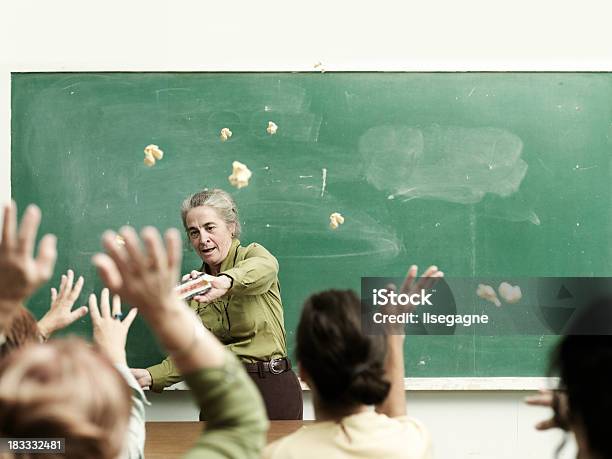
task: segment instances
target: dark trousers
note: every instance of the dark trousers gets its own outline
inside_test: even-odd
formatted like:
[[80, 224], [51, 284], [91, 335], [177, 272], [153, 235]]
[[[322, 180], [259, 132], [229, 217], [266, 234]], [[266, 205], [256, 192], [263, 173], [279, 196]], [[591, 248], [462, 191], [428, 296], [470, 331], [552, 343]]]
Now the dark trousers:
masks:
[[279, 374], [275, 374], [267, 372], [257, 373], [248, 373], [262, 395], [269, 420], [303, 420], [303, 405], [302, 390], [297, 376], [293, 370], [288, 370]]
[[[269, 420], [303, 420], [303, 407], [302, 390], [297, 376], [293, 370], [288, 370], [279, 374], [274, 374], [269, 372], [253, 373], [247, 373], [251, 378], [260, 391], [265, 405]], [[204, 413], [200, 412], [199, 421], [206, 421]]]

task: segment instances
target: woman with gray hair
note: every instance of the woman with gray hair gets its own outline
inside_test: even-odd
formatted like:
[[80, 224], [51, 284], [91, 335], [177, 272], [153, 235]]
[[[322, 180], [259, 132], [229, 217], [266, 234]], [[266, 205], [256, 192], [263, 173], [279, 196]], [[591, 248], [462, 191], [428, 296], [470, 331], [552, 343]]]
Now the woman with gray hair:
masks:
[[[235, 202], [229, 194], [219, 189], [199, 191], [185, 199], [181, 207], [182, 222], [192, 247], [203, 262], [199, 270], [184, 276], [184, 280], [197, 277], [205, 272], [213, 277], [210, 290], [191, 299], [190, 306], [198, 315], [206, 327], [242, 361], [249, 375], [260, 390], [270, 419], [302, 419], [302, 394], [300, 384], [287, 356], [286, 336], [278, 275], [279, 266], [276, 258], [262, 246], [255, 242], [243, 247], [239, 240], [241, 229]], [[148, 368], [132, 370], [141, 385], [158, 392], [182, 379], [171, 360], [167, 358], [161, 363]]]

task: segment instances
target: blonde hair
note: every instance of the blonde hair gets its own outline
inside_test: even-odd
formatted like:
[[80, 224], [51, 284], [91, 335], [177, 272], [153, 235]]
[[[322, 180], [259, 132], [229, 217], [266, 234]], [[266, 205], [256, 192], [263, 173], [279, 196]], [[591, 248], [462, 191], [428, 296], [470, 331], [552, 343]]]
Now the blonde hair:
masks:
[[186, 218], [187, 214], [191, 209], [202, 206], [207, 206], [213, 208], [219, 216], [228, 226], [234, 224], [235, 226], [234, 237], [239, 239], [241, 232], [241, 227], [238, 215], [236, 204], [230, 194], [220, 189], [213, 189], [211, 190], [205, 189], [187, 197], [183, 202], [181, 206], [181, 217], [184, 228], [187, 230]]
[[[40, 437], [65, 439], [65, 454], [44, 456], [48, 458], [61, 458], [116, 459], [124, 448], [131, 405], [130, 390], [120, 374], [105, 357], [80, 338], [71, 338], [40, 344], [29, 344], [9, 354], [0, 369], [0, 437]], [[19, 454], [19, 458], [30, 458], [29, 454]], [[14, 457], [5, 455], [0, 457]]]

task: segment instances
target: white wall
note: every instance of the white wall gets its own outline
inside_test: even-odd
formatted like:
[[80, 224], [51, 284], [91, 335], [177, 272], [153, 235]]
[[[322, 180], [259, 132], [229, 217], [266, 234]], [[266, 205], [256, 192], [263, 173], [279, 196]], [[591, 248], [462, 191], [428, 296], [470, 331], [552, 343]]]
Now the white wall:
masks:
[[[555, 450], [563, 438], [561, 432], [537, 432], [533, 427], [537, 422], [546, 418], [549, 414], [546, 409], [529, 407], [524, 404], [523, 399], [526, 393], [519, 391], [409, 391], [407, 406], [409, 414], [421, 420], [430, 431], [434, 442], [434, 459], [538, 459], [553, 458]], [[198, 419], [198, 411], [192, 401], [189, 391], [183, 390], [167, 391], [162, 394], [147, 393], [152, 405], [147, 408], [147, 421], [192, 421]], [[313, 419], [314, 415], [310, 391], [304, 391], [304, 419]], [[560, 459], [568, 459], [577, 456], [573, 438], [564, 449]]]
[[[327, 0], [246, 2], [159, 1], [109, 0], [96, 4], [75, 0], [36, 1], [30, 0], [6, 0], [0, 3], [0, 186], [0, 202], [10, 198], [10, 71], [160, 70], [310, 70], [319, 61], [329, 70], [612, 70], [612, 30], [605, 0], [574, 2], [520, 0], [501, 2], [486, 0], [399, 2], [355, 2]], [[438, 458], [461, 458], [550, 457], [557, 442], [554, 434], [537, 434], [530, 428], [544, 413], [522, 405], [523, 391], [454, 391], [418, 392], [410, 393], [410, 412], [424, 420], [433, 432]], [[149, 419], [193, 419], [195, 410], [189, 408], [189, 393], [179, 391], [152, 396], [154, 404], [149, 411]], [[306, 414], [312, 416], [311, 404], [307, 398]]]

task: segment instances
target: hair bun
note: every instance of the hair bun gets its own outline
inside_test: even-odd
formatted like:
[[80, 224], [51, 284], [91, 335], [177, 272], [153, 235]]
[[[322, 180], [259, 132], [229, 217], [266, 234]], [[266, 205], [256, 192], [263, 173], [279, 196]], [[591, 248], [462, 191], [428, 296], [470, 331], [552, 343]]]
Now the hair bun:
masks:
[[361, 330], [361, 301], [354, 291], [327, 290], [310, 296], [305, 302], [297, 331], [297, 340], [296, 355], [301, 366], [307, 373], [313, 386], [322, 402], [334, 409], [350, 407], [356, 404], [374, 404], [382, 402], [388, 394], [390, 385], [383, 377], [386, 346], [384, 336], [366, 335]]
[[387, 396], [391, 385], [382, 375], [384, 374], [383, 368], [377, 363], [363, 363], [354, 367], [352, 374], [351, 381], [347, 389], [350, 398], [359, 403], [370, 405], [382, 403]]

